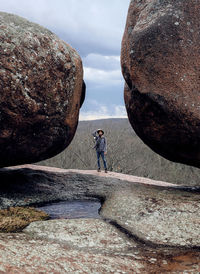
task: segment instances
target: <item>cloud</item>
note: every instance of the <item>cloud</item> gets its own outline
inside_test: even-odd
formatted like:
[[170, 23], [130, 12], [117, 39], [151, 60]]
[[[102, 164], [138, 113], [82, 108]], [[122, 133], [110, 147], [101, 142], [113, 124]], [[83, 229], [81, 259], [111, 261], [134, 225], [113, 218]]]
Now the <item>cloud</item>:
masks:
[[104, 119], [113, 118], [127, 118], [127, 114], [126, 111], [125, 106], [121, 105], [110, 105], [109, 107], [105, 105], [99, 104], [97, 101], [93, 100], [93, 102], [91, 102], [95, 108], [95, 109], [87, 111], [85, 111], [81, 110], [80, 115], [80, 119], [81, 121], [88, 120]]
[[94, 54], [89, 54], [88, 56], [83, 59], [84, 69], [84, 77], [87, 87], [88, 92], [92, 91], [94, 92], [98, 90], [100, 92], [106, 94], [107, 97], [108, 95], [108, 91], [111, 90], [119, 91], [120, 93], [123, 92], [124, 79], [123, 79], [121, 71], [120, 62], [120, 56], [106, 56]]
[[120, 66], [120, 56], [106, 56], [98, 54], [90, 53], [84, 58], [83, 59], [83, 63], [85, 67], [91, 67], [97, 69], [102, 69], [107, 71], [108, 70], [119, 70]]
[[105, 70], [90, 68], [85, 67], [84, 70], [84, 79], [87, 81], [93, 82], [94, 84], [104, 86], [113, 85], [114, 88], [114, 85], [118, 85], [123, 81], [121, 73], [121, 70], [105, 71]]

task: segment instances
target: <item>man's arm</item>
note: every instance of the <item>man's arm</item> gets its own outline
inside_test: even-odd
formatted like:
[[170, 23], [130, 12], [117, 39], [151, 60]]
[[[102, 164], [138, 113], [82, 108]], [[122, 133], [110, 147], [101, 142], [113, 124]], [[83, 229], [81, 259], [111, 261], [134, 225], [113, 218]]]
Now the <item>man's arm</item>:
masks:
[[97, 135], [97, 131], [93, 132], [92, 134], [95, 140], [97, 140], [98, 136]]

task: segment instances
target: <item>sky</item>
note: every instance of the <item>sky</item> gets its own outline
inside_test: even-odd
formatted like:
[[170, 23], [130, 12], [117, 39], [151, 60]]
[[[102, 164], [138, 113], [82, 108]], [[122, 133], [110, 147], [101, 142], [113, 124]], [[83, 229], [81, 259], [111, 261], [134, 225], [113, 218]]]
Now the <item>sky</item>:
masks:
[[130, 0], [38, 0], [0, 0], [1, 11], [17, 14], [31, 21], [39, 24], [49, 29], [70, 45], [77, 50], [82, 59], [84, 68], [84, 79], [86, 83], [86, 99], [80, 113], [80, 120], [91, 120], [114, 117], [115, 118], [119, 117], [123, 118], [127, 117], [126, 111], [124, 105], [123, 93], [124, 81], [121, 73], [120, 60], [120, 56], [121, 42], [125, 26], [128, 8]]

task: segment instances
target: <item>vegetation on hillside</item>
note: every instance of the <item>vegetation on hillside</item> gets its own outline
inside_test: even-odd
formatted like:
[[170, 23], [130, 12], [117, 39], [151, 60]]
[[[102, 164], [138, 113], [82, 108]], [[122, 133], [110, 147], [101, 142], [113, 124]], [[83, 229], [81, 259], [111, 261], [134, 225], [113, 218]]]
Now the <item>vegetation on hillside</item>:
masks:
[[127, 119], [106, 119], [108, 120], [84, 121], [80, 122], [75, 136], [72, 142], [68, 148], [60, 154], [55, 157], [39, 163], [39, 164], [52, 166], [69, 169], [96, 169], [96, 154], [95, 154], [93, 138], [91, 133], [98, 128], [103, 128], [105, 131], [105, 136], [107, 137], [108, 147], [107, 161], [109, 170], [112, 171], [146, 177], [158, 180], [162, 180], [183, 185], [200, 185], [200, 174], [199, 169], [181, 164], [171, 162], [156, 154], [141, 141], [134, 132]]

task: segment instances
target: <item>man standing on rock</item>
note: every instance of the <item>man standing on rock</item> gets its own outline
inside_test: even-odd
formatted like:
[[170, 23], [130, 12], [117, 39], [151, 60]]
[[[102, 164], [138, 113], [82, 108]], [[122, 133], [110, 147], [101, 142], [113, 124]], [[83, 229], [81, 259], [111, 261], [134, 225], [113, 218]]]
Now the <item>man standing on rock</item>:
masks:
[[101, 129], [99, 129], [93, 133], [94, 139], [96, 142], [95, 146], [94, 148], [96, 149], [97, 159], [98, 170], [96, 171], [100, 172], [101, 171], [100, 160], [100, 155], [101, 157], [104, 165], [105, 173], [107, 173], [107, 165], [106, 161], [105, 156], [107, 153], [107, 143], [106, 138], [102, 135], [104, 135], [104, 131]]

